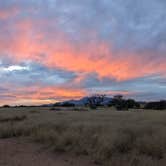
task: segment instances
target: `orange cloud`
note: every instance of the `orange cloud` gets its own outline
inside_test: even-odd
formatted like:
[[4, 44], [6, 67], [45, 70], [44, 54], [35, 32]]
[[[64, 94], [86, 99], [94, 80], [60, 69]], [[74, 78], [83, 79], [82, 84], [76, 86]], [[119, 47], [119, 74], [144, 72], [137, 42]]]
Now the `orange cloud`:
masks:
[[[2, 94], [0, 95], [4, 96], [4, 100], [2, 97], [0, 101], [1, 105], [6, 104], [16, 105], [25, 104], [29, 105], [34, 104], [39, 104], [52, 103], [63, 100], [76, 99], [78, 99], [86, 95], [87, 95], [86, 91], [79, 89], [70, 89], [59, 87], [45, 87], [31, 86], [33, 87], [23, 88], [16, 88], [10, 92], [5, 92]], [[10, 102], [9, 100], [10, 98]]]
[[[60, 101], [74, 99], [79, 99], [85, 96], [89, 95], [87, 91], [86, 93], [86, 90], [80, 89], [57, 87], [50, 87], [31, 86], [26, 88], [16, 87], [14, 89], [10, 90], [7, 92], [1, 93], [0, 105], [8, 104], [13, 105], [36, 105], [50, 103], [54, 103]], [[103, 91], [102, 94], [112, 95], [121, 94], [127, 96], [132, 94], [134, 92], [124, 91], [113, 91], [109, 90], [107, 91]], [[1, 97], [4, 96], [4, 98]], [[96, 92], [99, 93], [101, 92]]]
[[[87, 43], [77, 44], [69, 40], [63, 33], [56, 30], [56, 32], [49, 32], [52, 34], [50, 39], [45, 32], [39, 30], [42, 27], [36, 27], [37, 23], [30, 20], [26, 20], [18, 23], [17, 26], [13, 27], [18, 33], [10, 40], [12, 41], [7, 40], [6, 42], [0, 40], [0, 52], [3, 53], [4, 52], [11, 55], [16, 61], [31, 60], [36, 61], [45, 65], [52, 68], [56, 67], [75, 72], [84, 73], [95, 72], [101, 77], [108, 77], [116, 79], [118, 81], [126, 80], [153, 74], [157, 72], [162, 73], [166, 71], [165, 64], [166, 66], [166, 61], [162, 61], [157, 65], [155, 61], [150, 61], [145, 59], [152, 53], [145, 52], [140, 55], [137, 53], [127, 51], [123, 51], [119, 52], [113, 51], [109, 43], [96, 41], [91, 42]], [[44, 23], [41, 23], [39, 25], [43, 27]]]
[[78, 89], [70, 89], [58, 87], [43, 87], [45, 88], [40, 88], [31, 96], [30, 97], [30, 98], [35, 99], [45, 99], [58, 97], [60, 99], [58, 100], [65, 99], [78, 98], [82, 97], [86, 95], [86, 92], [84, 90]]

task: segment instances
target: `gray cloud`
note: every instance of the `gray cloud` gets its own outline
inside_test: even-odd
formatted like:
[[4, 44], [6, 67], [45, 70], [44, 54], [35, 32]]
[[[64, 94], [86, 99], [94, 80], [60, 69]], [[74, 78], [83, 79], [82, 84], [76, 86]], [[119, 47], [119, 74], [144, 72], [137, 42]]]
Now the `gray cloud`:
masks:
[[[30, 30], [30, 38], [33, 38], [37, 34], [42, 34], [44, 39], [39, 41], [43, 44], [49, 41], [51, 46], [58, 45], [58, 43], [60, 36], [57, 32], [62, 32], [70, 39], [71, 43], [77, 45], [92, 42], [96, 42], [105, 41], [110, 44], [110, 48], [112, 47], [117, 51], [132, 51], [134, 56], [142, 57], [143, 65], [149, 64], [153, 64], [153, 66], [161, 66], [166, 60], [165, 52], [166, 54], [166, 21], [166, 1], [164, 0], [106, 0], [27, 0], [6, 0], [0, 2], [0, 10], [7, 11], [19, 10], [14, 15], [10, 15], [8, 19], [0, 19], [0, 27], [1, 44], [5, 45], [7, 51], [18, 37], [17, 25], [20, 21], [31, 20], [34, 22], [35, 28]], [[57, 68], [51, 69], [38, 63], [30, 62], [24, 62], [17, 64], [23, 67], [28, 66], [30, 70], [17, 70], [10, 72], [0, 72], [0, 77], [4, 84], [9, 85], [13, 84], [20, 87], [31, 86], [38, 84], [42, 86], [54, 86], [75, 87], [88, 90], [92, 89], [119, 91], [128, 91], [133, 92], [133, 97], [149, 99], [166, 98], [166, 81], [164, 76], [156, 70], [156, 75], [149, 75], [134, 79], [119, 82], [114, 79], [108, 78], [101, 78], [95, 73], [89, 73], [84, 75], [82, 82], [76, 84], [75, 80], [83, 73], [76, 73]], [[0, 55], [2, 63], [0, 66], [6, 68], [12, 65], [16, 65], [16, 62], [8, 56], [6, 52], [0, 52]], [[8, 91], [8, 90], [0, 86], [0, 92]], [[44, 50], [36, 50], [40, 52], [44, 55]], [[141, 54], [145, 51], [148, 54]], [[7, 45], [10, 40], [11, 45]], [[4, 94], [4, 98], [9, 95]], [[117, 56], [118, 54], [113, 55]]]
[[[102, 40], [107, 40], [118, 49], [133, 49], [138, 51], [145, 50], [152, 50], [166, 53], [165, 52], [166, 36], [165, 30], [166, 28], [166, 23], [162, 20], [166, 20], [166, 2], [163, 0], [134, 0], [126, 0], [125, 2], [122, 0], [77, 0], [49, 0], [45, 1], [41, 0], [34, 1], [32, 0], [28, 1], [24, 0], [20, 1], [13, 0], [1, 1], [0, 4], [1, 8], [5, 8], [9, 10], [12, 6], [16, 6], [20, 12], [16, 16], [13, 21], [10, 22], [10, 26], [4, 26], [8, 29], [14, 21], [16, 22], [21, 19], [46, 20], [50, 20], [51, 24], [47, 24], [42, 27], [37, 27], [38, 30], [35, 30], [35, 32], [39, 31], [43, 31], [47, 34], [47, 36], [51, 33], [53, 35], [57, 27], [68, 35], [74, 43], [75, 40], [81, 42], [93, 41], [97, 39]], [[11, 37], [13, 37], [9, 29], [8, 31]], [[91, 33], [89, 33], [94, 31], [95, 35]], [[47, 31], [50, 33], [46, 33]]]
[[[31, 85], [29, 86], [38, 85], [43, 85], [47, 86], [63, 84], [75, 78], [75, 74], [67, 71], [65, 71], [58, 69], [49, 69], [39, 64], [35, 63], [25, 63], [27, 62], [16, 65], [9, 64], [7, 65], [2, 63], [0, 66], [1, 69], [0, 74], [0, 79], [4, 81], [2, 82], [5, 84], [9, 84], [11, 83], [18, 86], [24, 86]], [[8, 70], [11, 68], [18, 68], [19, 67], [22, 69], [18, 70]]]

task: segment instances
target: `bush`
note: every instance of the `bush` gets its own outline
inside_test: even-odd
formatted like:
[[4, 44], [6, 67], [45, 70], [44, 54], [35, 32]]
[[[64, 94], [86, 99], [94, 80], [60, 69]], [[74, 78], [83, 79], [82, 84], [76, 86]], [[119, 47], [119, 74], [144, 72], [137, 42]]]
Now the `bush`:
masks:
[[126, 100], [126, 101], [125, 105], [126, 103], [126, 107], [131, 108], [140, 108], [140, 104], [134, 100], [133, 99], [130, 99]]
[[134, 108], [140, 108], [140, 104], [134, 100], [132, 99], [126, 99], [128, 100], [123, 99], [121, 95], [117, 95], [119, 96], [114, 96], [113, 100], [110, 102], [109, 106], [113, 106], [116, 107], [117, 110], [126, 110]]
[[95, 109], [99, 106], [103, 106], [102, 103], [104, 100], [106, 96], [107, 95], [101, 94], [96, 94], [88, 98], [88, 103], [87, 104], [91, 109]]
[[62, 109], [60, 108], [56, 108], [52, 107], [51, 109], [50, 107], [50, 111], [62, 111]]
[[21, 115], [23, 116], [18, 116], [10, 117], [0, 118], [0, 121], [1, 123], [6, 122], [11, 122], [22, 121], [28, 118], [27, 117], [26, 115]]
[[166, 109], [166, 101], [162, 100], [163, 101], [160, 101], [156, 102], [158, 101], [154, 102], [148, 102], [145, 106], [144, 108], [147, 109], [153, 109], [158, 110], [162, 110]]
[[10, 108], [10, 106], [8, 105], [4, 105], [1, 107], [6, 108]]

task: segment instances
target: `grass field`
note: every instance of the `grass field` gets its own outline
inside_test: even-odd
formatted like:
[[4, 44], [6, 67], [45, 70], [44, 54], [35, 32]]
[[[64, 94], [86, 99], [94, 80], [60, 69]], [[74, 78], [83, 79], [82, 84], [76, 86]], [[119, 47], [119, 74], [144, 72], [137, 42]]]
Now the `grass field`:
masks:
[[108, 166], [166, 166], [166, 111], [145, 111], [141, 110], [117, 111], [106, 108], [102, 108], [97, 110], [79, 111], [81, 109], [74, 109], [77, 111], [67, 111], [68, 108], [65, 108], [66, 111], [50, 111], [49, 108], [39, 107], [27, 107], [23, 108], [0, 108], [0, 138], [25, 137], [34, 142], [42, 144], [50, 149], [50, 151], [73, 153], [79, 155], [88, 155], [93, 159], [95, 163]]

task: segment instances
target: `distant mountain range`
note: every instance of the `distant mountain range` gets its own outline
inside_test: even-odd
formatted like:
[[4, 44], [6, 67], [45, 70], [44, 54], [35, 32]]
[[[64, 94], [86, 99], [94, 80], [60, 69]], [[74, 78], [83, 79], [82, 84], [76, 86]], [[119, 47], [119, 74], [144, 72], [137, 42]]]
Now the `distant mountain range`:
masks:
[[[86, 97], [88, 96], [84, 97], [78, 100], [69, 100], [61, 102], [60, 102], [53, 104], [46, 104], [42, 106], [54, 106], [55, 105], [62, 106], [66, 104], [69, 104], [77, 106], [84, 106], [88, 104], [90, 99], [94, 97]], [[110, 97], [104, 97], [102, 100], [98, 97], [96, 97], [96, 100], [99, 104], [104, 105], [108, 105], [112, 100], [112, 98]]]

